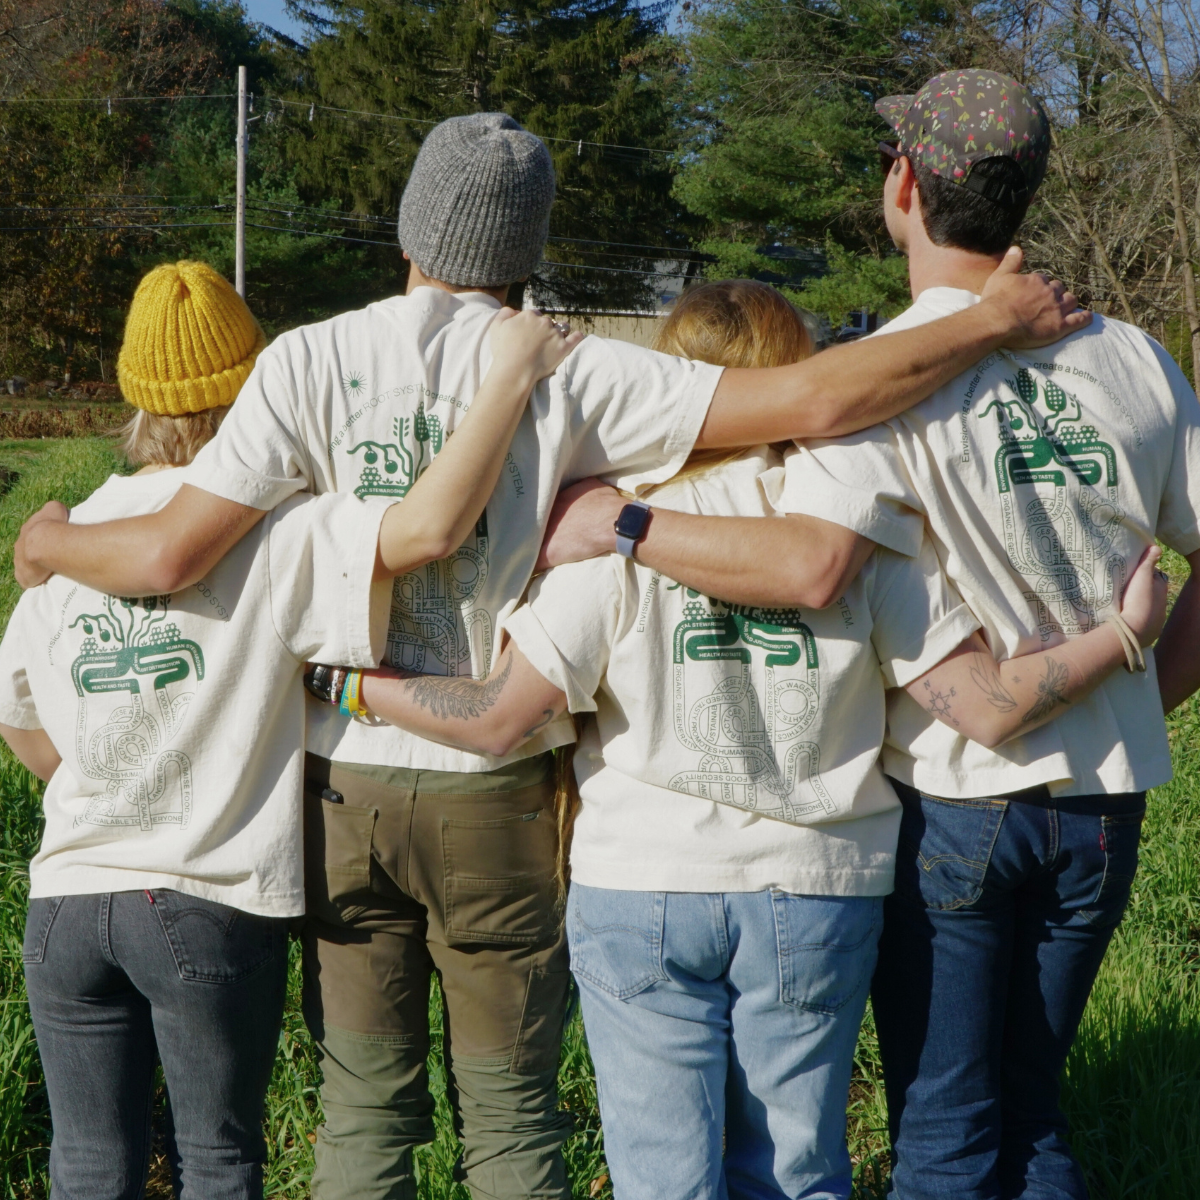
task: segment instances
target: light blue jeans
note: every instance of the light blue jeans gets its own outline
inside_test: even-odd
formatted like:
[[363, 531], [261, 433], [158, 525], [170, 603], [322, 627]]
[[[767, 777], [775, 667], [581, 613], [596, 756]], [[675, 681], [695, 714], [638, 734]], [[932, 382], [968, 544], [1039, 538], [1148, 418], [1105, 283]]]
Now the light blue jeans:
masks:
[[778, 891], [721, 894], [640, 892], [571, 885], [567, 918], [572, 970], [579, 986], [586, 1032], [596, 1071], [606, 1153], [616, 1200], [766, 1200], [846, 1200], [851, 1190], [851, 1167], [845, 1137], [845, 1114], [856, 1039], [875, 962], [882, 921], [881, 897], [796, 896]]

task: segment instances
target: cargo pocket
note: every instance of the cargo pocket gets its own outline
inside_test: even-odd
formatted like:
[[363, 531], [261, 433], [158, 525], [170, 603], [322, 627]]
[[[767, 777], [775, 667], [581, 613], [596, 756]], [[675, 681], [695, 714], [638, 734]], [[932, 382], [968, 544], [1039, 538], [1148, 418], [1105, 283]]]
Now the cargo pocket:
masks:
[[557, 924], [555, 867], [557, 831], [550, 811], [538, 810], [493, 820], [442, 819], [442, 843], [445, 880], [444, 918], [448, 944], [458, 941], [490, 943], [498, 945], [533, 945], [552, 935]]
[[370, 889], [372, 845], [377, 810], [328, 801], [306, 784], [304, 793], [305, 815], [305, 879], [307, 912], [311, 915], [338, 923], [347, 908], [364, 901]]

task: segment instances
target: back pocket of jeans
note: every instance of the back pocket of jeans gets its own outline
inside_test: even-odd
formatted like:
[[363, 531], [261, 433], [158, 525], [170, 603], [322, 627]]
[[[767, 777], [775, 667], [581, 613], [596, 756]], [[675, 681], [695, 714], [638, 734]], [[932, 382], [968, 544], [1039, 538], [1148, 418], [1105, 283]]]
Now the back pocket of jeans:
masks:
[[286, 934], [286, 920], [259, 916], [222, 904], [162, 888], [152, 893], [153, 903], [173, 955], [181, 979], [191, 982], [216, 983], [236, 983], [260, 969], [282, 950]]
[[46, 947], [52, 925], [64, 898], [60, 896], [34, 899], [30, 901], [23, 942], [22, 959], [25, 964], [37, 964], [44, 961]]
[[578, 977], [619, 999], [627, 999], [668, 978], [662, 967], [662, 951], [665, 893], [633, 891], [572, 885], [568, 907], [567, 927], [572, 971]]
[[557, 831], [548, 809], [538, 810], [491, 820], [442, 819], [445, 926], [448, 939], [501, 945], [534, 944], [548, 937], [557, 923], [557, 887], [555, 877]]
[[1104, 853], [1104, 874], [1096, 898], [1096, 905], [1102, 905], [1106, 901], [1126, 901], [1135, 876], [1138, 872], [1138, 845], [1141, 838], [1141, 823], [1146, 814], [1145, 809], [1140, 812], [1120, 812], [1100, 817], [1100, 846]]
[[896, 867], [895, 892], [916, 899], [934, 910], [953, 910], [974, 904], [981, 896], [985, 877], [1007, 805], [1005, 800], [953, 800], [921, 794], [918, 802], [904, 798]]
[[857, 996], [865, 997], [866, 984], [874, 968], [881, 925], [882, 899], [871, 897], [839, 897], [799, 896], [776, 891], [772, 893], [779, 961], [781, 1002], [808, 1011], [832, 1016]]

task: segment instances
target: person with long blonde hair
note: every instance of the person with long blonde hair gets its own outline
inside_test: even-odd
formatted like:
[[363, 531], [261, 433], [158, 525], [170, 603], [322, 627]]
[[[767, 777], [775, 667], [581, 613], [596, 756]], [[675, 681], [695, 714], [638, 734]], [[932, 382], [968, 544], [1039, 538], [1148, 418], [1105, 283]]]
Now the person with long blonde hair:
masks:
[[[959, 692], [951, 718], [965, 734], [994, 744], [1038, 722], [1026, 720], [1036, 674], [998, 666], [977, 635], [978, 623], [948, 584], [928, 542], [915, 557], [878, 550], [834, 605], [822, 610], [732, 604], [706, 596], [638, 563], [634, 545], [603, 558], [557, 567], [534, 581], [525, 604], [505, 621], [510, 640], [484, 681], [365, 671], [360, 692], [371, 714], [433, 739], [482, 752], [505, 755], [563, 712], [591, 713], [574, 758], [581, 805], [574, 827], [566, 921], [571, 959], [596, 1072], [607, 1156], [617, 1200], [669, 1200], [699, 1197], [848, 1197], [852, 1183], [844, 1120], [855, 1044], [876, 957], [884, 897], [892, 888], [900, 805], [879, 764], [887, 687], [922, 695]], [[802, 317], [779, 292], [757, 282], [736, 280], [698, 285], [681, 299], [659, 332], [658, 350], [725, 366], [764, 367], [798, 361], [813, 352]], [[761, 446], [735, 454], [693, 455], [673, 480], [652, 490], [654, 506], [686, 512], [770, 519], [783, 472], [777, 451]], [[1060, 649], [1070, 658], [1068, 690], [1080, 696], [1126, 659], [1110, 626]], [[1165, 597], [1149, 555], [1130, 581], [1123, 612], [1131, 629], [1153, 633], [1163, 619]], [[1015, 704], [1003, 714], [962, 687], [967, 672], [1002, 672]]]

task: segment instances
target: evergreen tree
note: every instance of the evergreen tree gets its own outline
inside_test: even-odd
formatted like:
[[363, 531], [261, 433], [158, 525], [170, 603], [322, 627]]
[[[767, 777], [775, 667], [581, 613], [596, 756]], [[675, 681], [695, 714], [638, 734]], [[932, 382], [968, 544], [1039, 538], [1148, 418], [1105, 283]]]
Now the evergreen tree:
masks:
[[[546, 268], [533, 285], [572, 303], [648, 303], [652, 290], [637, 272], [653, 269], [657, 253], [637, 246], [686, 246], [687, 222], [670, 196], [676, 131], [663, 84], [674, 64], [673, 47], [662, 35], [666, 4], [642, 8], [632, 0], [435, 0], [422, 4], [393, 0], [326, 0], [314, 6], [291, 5], [312, 30], [299, 96], [317, 95], [319, 104], [410, 119], [383, 120], [320, 114], [300, 125], [297, 155], [307, 189], [330, 189], [346, 207], [365, 213], [394, 213], [424, 133], [437, 120], [478, 111], [505, 110], [549, 143], [558, 179], [548, 259], [607, 267], [607, 271]], [[594, 247], [570, 239], [623, 244]]]
[[[850, 308], [897, 309], [908, 301], [903, 264], [887, 262], [891, 247], [879, 214], [883, 179], [876, 143], [891, 133], [874, 112], [874, 102], [886, 95], [911, 92], [945, 65], [945, 55], [961, 61], [961, 47], [954, 46], [953, 11], [941, 0], [707, 0], [689, 9], [684, 41], [689, 68], [680, 78], [679, 100], [688, 120], [687, 160], [676, 181], [676, 195], [690, 211], [708, 220], [713, 235], [703, 247], [718, 258], [709, 275], [779, 269], [754, 248], [772, 242], [825, 248], [833, 277], [805, 288], [798, 298], [839, 321]], [[862, 264], [862, 253], [876, 261]]]

